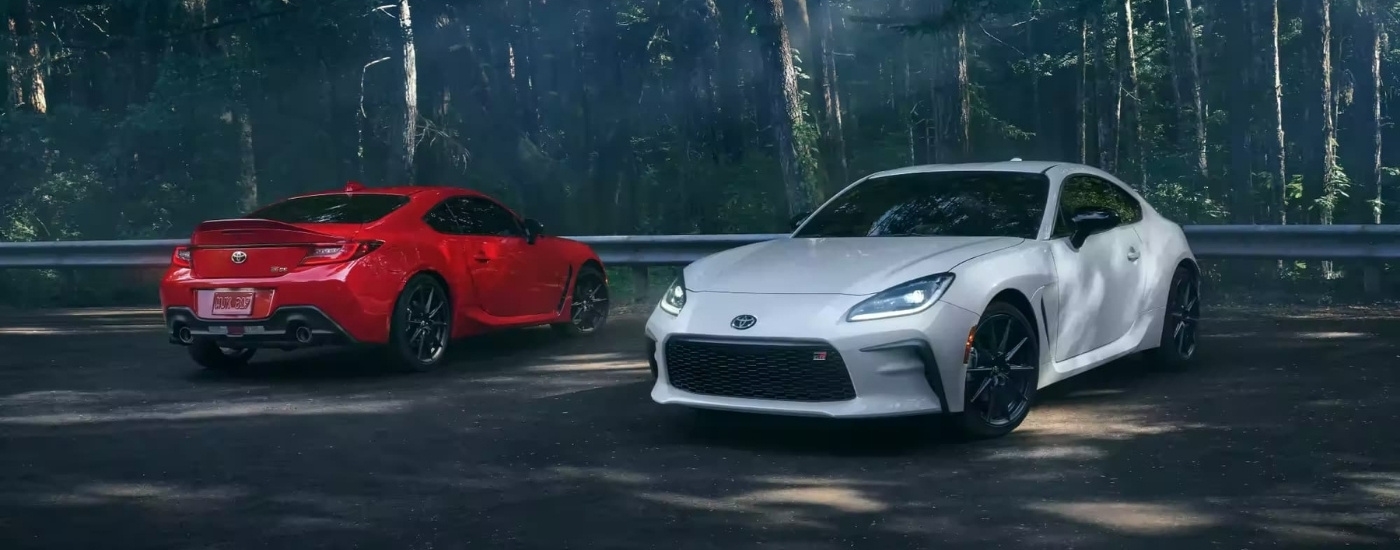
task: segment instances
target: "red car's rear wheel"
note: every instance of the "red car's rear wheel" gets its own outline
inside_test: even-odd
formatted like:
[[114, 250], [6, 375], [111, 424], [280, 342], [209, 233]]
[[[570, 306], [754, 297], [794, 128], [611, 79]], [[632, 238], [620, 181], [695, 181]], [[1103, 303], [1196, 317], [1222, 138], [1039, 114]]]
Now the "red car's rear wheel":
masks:
[[393, 313], [389, 346], [390, 359], [402, 369], [412, 371], [429, 371], [443, 362], [451, 333], [452, 309], [448, 293], [439, 281], [431, 276], [420, 274], [411, 278], [399, 296]]
[[228, 371], [246, 365], [257, 350], [253, 348], [228, 348], [220, 347], [215, 341], [202, 339], [195, 341], [188, 346], [188, 350], [192, 359], [202, 367], [212, 370]]

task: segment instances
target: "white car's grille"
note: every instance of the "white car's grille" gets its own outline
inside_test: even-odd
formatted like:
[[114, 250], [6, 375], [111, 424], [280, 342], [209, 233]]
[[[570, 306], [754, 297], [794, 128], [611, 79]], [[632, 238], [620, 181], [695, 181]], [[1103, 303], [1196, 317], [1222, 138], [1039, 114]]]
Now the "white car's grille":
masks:
[[668, 339], [665, 345], [666, 374], [672, 386], [691, 393], [727, 397], [812, 402], [846, 401], [855, 398], [855, 391], [840, 352], [823, 341], [728, 340], [681, 336]]

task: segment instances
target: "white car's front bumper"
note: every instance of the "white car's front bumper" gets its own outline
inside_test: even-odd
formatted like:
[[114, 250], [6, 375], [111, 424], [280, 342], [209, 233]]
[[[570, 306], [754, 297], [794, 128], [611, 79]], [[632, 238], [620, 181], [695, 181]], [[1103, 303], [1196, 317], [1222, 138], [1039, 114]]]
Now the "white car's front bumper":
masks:
[[[873, 321], [845, 322], [846, 311], [866, 297], [841, 295], [748, 294], [692, 292], [679, 316], [655, 309], [645, 328], [657, 378], [651, 396], [658, 403], [704, 408], [787, 415], [831, 417], [879, 417], [962, 411], [965, 344], [980, 315], [941, 301], [920, 314]], [[739, 315], [752, 315], [759, 320], [750, 329], [738, 330], [729, 325]], [[668, 364], [668, 357], [675, 362], [675, 373]]]

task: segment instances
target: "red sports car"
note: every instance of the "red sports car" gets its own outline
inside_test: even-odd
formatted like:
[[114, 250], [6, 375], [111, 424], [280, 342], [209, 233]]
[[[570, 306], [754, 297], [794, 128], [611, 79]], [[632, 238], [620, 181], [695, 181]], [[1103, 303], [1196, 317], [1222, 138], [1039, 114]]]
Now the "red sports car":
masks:
[[416, 186], [368, 189], [352, 181], [343, 191], [300, 195], [264, 207], [241, 218], [202, 222], [195, 230], [188, 246], [177, 249], [159, 292], [171, 343], [187, 346], [194, 361], [209, 369], [230, 369], [245, 364], [259, 348], [295, 349], [300, 347], [362, 343], [385, 345], [392, 363], [410, 370], [427, 370], [441, 363], [450, 339], [502, 328], [549, 324], [567, 335], [586, 335], [599, 329], [608, 318], [608, 281], [600, 258], [584, 243], [543, 234], [541, 223], [520, 216], [488, 196], [466, 189]]

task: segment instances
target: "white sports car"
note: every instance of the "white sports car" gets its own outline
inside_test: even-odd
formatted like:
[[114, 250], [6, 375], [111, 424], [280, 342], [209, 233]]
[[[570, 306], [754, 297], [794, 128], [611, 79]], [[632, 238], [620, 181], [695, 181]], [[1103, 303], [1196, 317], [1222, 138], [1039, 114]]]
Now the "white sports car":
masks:
[[1072, 163], [1013, 161], [996, 163], [920, 166], [877, 173], [848, 186], [809, 216], [795, 218], [792, 236], [718, 252], [688, 265], [666, 292], [644, 327], [655, 381], [651, 396], [656, 403], [708, 409], [825, 417], [872, 417], [948, 413], [959, 431], [970, 437], [995, 437], [1011, 432], [1025, 419], [1037, 390], [1134, 352], [1147, 351], [1152, 360], [1175, 367], [1190, 361], [1196, 350], [1200, 271], [1180, 226], [1163, 217], [1120, 180], [1096, 168]]

